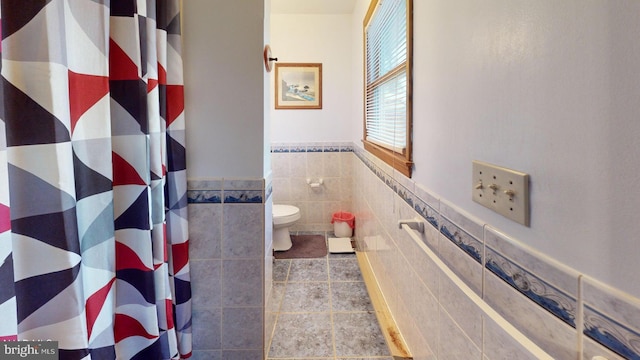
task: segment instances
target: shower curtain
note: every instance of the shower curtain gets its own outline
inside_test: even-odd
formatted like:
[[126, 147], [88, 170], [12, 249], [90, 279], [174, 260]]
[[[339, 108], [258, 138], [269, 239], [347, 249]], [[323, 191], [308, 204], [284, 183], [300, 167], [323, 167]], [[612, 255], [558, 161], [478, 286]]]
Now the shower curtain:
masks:
[[39, 340], [58, 340], [60, 359], [187, 359], [191, 354], [191, 303], [187, 230], [185, 146], [179, 0], [0, 0], [2, 39], [1, 53], [0, 120], [0, 341]]

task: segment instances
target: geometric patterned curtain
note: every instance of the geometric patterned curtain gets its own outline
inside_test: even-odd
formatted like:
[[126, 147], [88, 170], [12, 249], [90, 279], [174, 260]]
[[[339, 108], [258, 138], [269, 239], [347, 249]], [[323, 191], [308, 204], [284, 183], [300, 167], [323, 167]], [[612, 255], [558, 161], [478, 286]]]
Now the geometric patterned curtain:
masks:
[[60, 359], [187, 359], [191, 354], [191, 297], [189, 271], [186, 189], [185, 134], [179, 0], [0, 0], [2, 29], [0, 103], [0, 340], [52, 339], [59, 342]]

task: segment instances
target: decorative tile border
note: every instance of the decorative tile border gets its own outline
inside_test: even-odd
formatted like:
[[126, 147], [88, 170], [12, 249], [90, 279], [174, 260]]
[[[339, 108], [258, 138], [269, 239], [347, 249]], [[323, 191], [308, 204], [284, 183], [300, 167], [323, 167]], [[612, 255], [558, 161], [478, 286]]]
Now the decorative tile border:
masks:
[[222, 190], [187, 190], [187, 197], [188, 203], [222, 203]]
[[487, 225], [484, 230], [484, 242], [486, 246], [503, 257], [541, 279], [555, 288], [560, 289], [566, 294], [573, 298], [578, 299], [578, 284], [581, 274], [573, 269], [557, 261], [542, 253], [530, 248], [492, 227]]
[[440, 215], [455, 224], [473, 237], [484, 242], [484, 228], [486, 224], [482, 221], [475, 219], [471, 216], [448, 202], [444, 200], [441, 200], [439, 209]]
[[307, 146], [305, 145], [295, 144], [291, 144], [289, 150], [292, 153], [302, 153], [307, 152]]
[[224, 191], [224, 203], [263, 203], [262, 191], [250, 190], [235, 190], [231, 191]]
[[271, 186], [263, 190], [266, 182], [262, 179], [221, 179], [219, 180], [198, 180], [188, 181], [187, 200], [189, 204], [220, 204], [224, 203], [239, 204], [250, 204], [263, 203], [272, 190]]
[[340, 145], [338, 144], [328, 144], [330, 145], [325, 145], [323, 149], [323, 152], [340, 152]]
[[330, 152], [354, 152], [354, 147], [352, 143], [310, 143], [306, 144], [298, 143], [293, 144], [272, 144], [271, 149], [271, 153], [307, 153]]
[[640, 300], [613, 288], [587, 276], [582, 276], [581, 281], [583, 290], [584, 334], [598, 343], [626, 359], [640, 360]]
[[442, 224], [440, 230], [443, 235], [457, 246], [477, 262], [482, 264], [482, 251], [483, 243], [450, 221], [446, 217], [442, 216], [441, 219]]
[[413, 207], [416, 212], [421, 216], [431, 225], [436, 229], [440, 229], [438, 220], [437, 211], [430, 206], [423, 200], [416, 196], [413, 202]]
[[314, 153], [323, 152], [323, 145], [313, 144], [312, 145], [308, 145], [306, 148], [306, 152], [310, 153]]
[[345, 145], [340, 145], [340, 152], [354, 152], [354, 148], [353, 145], [347, 144]]
[[394, 192], [410, 206], [413, 208], [414, 207], [414, 203], [415, 195], [409, 191], [406, 187], [402, 186], [399, 182], [395, 181], [393, 183], [393, 188]]
[[497, 276], [534, 302], [572, 327], [576, 328], [576, 310], [577, 300], [568, 295], [499, 254], [488, 246], [486, 248], [486, 262], [485, 267], [490, 271]]
[[289, 153], [290, 151], [289, 145], [272, 145], [271, 148], [271, 152], [274, 153]]
[[614, 320], [609, 318], [586, 304], [584, 307], [584, 334], [623, 357], [626, 359], [640, 360], [640, 334], [621, 324]]

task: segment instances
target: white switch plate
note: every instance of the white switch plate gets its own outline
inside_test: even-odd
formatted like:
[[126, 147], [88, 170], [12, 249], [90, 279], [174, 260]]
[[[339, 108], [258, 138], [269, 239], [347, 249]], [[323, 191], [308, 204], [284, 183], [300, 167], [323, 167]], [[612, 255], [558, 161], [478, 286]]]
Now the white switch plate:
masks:
[[472, 197], [474, 201], [506, 217], [526, 226], [529, 226], [530, 221], [529, 200], [529, 175], [525, 173], [509, 169], [480, 161], [473, 161], [472, 190]]

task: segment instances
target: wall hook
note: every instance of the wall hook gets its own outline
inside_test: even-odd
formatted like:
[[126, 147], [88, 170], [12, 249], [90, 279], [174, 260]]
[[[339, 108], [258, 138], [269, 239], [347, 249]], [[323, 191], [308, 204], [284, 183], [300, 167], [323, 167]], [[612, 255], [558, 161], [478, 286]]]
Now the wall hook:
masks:
[[271, 57], [271, 49], [269, 45], [267, 43], [264, 48], [263, 55], [263, 59], [265, 68], [268, 73], [272, 70], [274, 61], [278, 61], [278, 58]]

